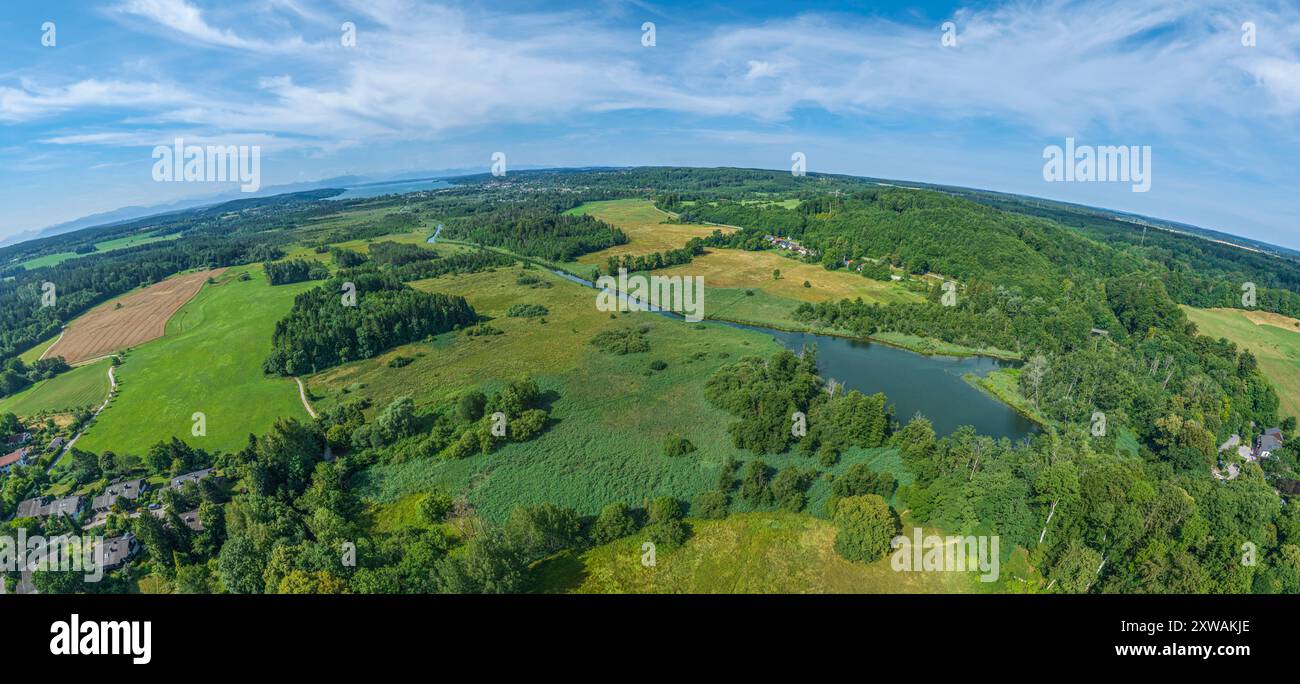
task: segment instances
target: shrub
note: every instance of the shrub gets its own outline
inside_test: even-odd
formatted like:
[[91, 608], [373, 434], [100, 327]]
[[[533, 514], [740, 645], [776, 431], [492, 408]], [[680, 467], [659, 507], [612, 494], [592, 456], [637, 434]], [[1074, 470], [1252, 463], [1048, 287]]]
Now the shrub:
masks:
[[454, 503], [453, 498], [444, 491], [438, 490], [429, 493], [421, 503], [420, 508], [421, 514], [426, 521], [432, 524], [440, 523], [452, 508]]
[[655, 360], [650, 363], [650, 368], [655, 371], [660, 371], [665, 370], [667, 366], [666, 362], [659, 360]]
[[667, 439], [664, 446], [665, 455], [671, 457], [681, 456], [696, 451], [696, 447], [688, 440], [680, 436], [674, 436]]
[[650, 501], [647, 507], [648, 518], [650, 523], [659, 523], [672, 520], [680, 520], [683, 515], [680, 504], [675, 498], [668, 496], [663, 496]]
[[539, 317], [547, 315], [549, 312], [544, 306], [535, 304], [527, 304], [520, 303], [511, 305], [508, 309], [506, 313], [508, 317]]
[[834, 544], [837, 553], [848, 560], [866, 563], [882, 558], [889, 548], [891, 540], [898, 532], [900, 526], [896, 515], [879, 495], [872, 494], [848, 497], [838, 501], [833, 521], [839, 527]]
[[600, 332], [591, 340], [591, 344], [606, 352], [618, 355], [646, 352], [650, 350], [650, 345], [643, 332], [629, 329], [611, 330]]
[[400, 368], [409, 365], [414, 360], [413, 358], [399, 355], [392, 358], [385, 364], [390, 368]]
[[637, 524], [628, 512], [624, 504], [608, 504], [603, 508], [593, 524], [590, 537], [593, 543], [600, 544], [608, 543], [632, 534], [637, 530]]
[[529, 440], [541, 433], [545, 428], [548, 417], [547, 411], [539, 409], [530, 409], [508, 421], [508, 436], [512, 441], [521, 442]]
[[701, 493], [696, 496], [691, 507], [691, 513], [696, 517], [708, 519], [722, 519], [728, 514], [729, 499], [726, 493], [714, 490]]
[[477, 421], [484, 415], [487, 399], [483, 392], [475, 390], [464, 394], [459, 398], [457, 408], [458, 414], [462, 419], [470, 421]]

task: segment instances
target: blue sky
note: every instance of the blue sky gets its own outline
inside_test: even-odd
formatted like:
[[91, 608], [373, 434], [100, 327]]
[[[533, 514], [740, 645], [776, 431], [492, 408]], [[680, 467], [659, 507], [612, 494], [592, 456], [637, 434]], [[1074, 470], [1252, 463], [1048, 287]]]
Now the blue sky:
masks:
[[[1060, 199], [1174, 219], [1300, 249], [1300, 6], [1290, 2], [1239, 2], [1229, 6], [1186, 2], [725, 2], [524, 2], [450, 3], [409, 0], [105, 0], [101, 2], [12, 0], [0, 12], [0, 237], [102, 211], [232, 191], [234, 184], [154, 182], [152, 148], [182, 136], [187, 143], [262, 146], [262, 187], [345, 175], [488, 167], [493, 152], [505, 152], [511, 166], [672, 165], [789, 168], [792, 153], [804, 152], [809, 170], [953, 184]], [[1151, 146], [1152, 188], [1136, 194], [1127, 183], [1049, 183], [1043, 180], [1043, 149], [1068, 137], [1083, 145]], [[356, 25], [356, 46], [340, 45], [342, 23]], [[955, 24], [956, 46], [942, 46], [943, 23]], [[656, 45], [642, 46], [643, 23], [654, 22]], [[55, 23], [55, 46], [42, 46], [43, 23]], [[1243, 22], [1255, 24], [1255, 45], [1243, 46]]]

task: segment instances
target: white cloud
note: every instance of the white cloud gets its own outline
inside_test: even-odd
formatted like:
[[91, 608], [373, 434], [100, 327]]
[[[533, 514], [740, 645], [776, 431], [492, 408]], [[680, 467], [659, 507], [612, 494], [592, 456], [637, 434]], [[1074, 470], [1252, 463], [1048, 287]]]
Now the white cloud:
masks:
[[281, 41], [267, 41], [242, 37], [230, 30], [213, 27], [204, 18], [202, 10], [184, 0], [126, 0], [115, 8], [118, 13], [135, 16], [155, 22], [165, 29], [176, 34], [177, 38], [185, 37], [210, 45], [245, 50], [268, 52], [295, 50], [305, 47], [304, 41], [298, 36], [293, 36]]

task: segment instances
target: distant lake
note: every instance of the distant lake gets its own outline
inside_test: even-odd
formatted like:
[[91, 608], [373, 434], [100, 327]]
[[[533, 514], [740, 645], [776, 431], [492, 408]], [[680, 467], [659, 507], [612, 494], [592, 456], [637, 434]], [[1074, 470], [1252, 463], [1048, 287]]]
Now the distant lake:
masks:
[[451, 184], [443, 180], [435, 179], [416, 179], [418, 180], [399, 181], [359, 185], [346, 188], [344, 193], [329, 199], [338, 200], [364, 198], [395, 194], [400, 194], [451, 187]]
[[[906, 424], [917, 412], [928, 418], [939, 436], [949, 435], [962, 425], [969, 425], [982, 435], [1018, 441], [1039, 431], [1037, 425], [1001, 401], [971, 385], [962, 377], [968, 373], [981, 377], [997, 369], [1017, 366], [1015, 362], [979, 356], [964, 357], [928, 356], [883, 344], [813, 333], [789, 332], [752, 325], [705, 319], [707, 323], [720, 324], [770, 335], [780, 344], [797, 353], [808, 343], [817, 346], [818, 372], [821, 377], [835, 380], [849, 390], [857, 390], [865, 394], [884, 392], [900, 424]], [[594, 284], [557, 269], [556, 275], [593, 289]], [[650, 309], [677, 320], [682, 318], [679, 313]], [[616, 295], [623, 301], [628, 299], [624, 292]]]

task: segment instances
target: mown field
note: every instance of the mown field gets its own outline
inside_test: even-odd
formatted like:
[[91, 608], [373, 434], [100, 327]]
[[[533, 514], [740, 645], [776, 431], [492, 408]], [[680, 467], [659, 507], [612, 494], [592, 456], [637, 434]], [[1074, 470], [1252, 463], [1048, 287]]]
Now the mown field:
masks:
[[[692, 237], [706, 237], [719, 227], [672, 223], [673, 216], [657, 208], [649, 200], [633, 199], [619, 199], [586, 203], [565, 213], [573, 215], [589, 215], [622, 229], [629, 239], [628, 243], [581, 256], [577, 260], [578, 264], [601, 266], [603, 271], [609, 257], [627, 254], [640, 255], [683, 248]], [[731, 232], [724, 228], [722, 232]]]
[[180, 274], [106, 302], [73, 320], [65, 327], [64, 332], [45, 352], [48, 357], [61, 356], [69, 363], [77, 363], [97, 358], [132, 347], [162, 336], [172, 315], [191, 299], [210, 278], [218, 277], [225, 269]]
[[12, 412], [24, 418], [47, 412], [65, 412], [87, 407], [97, 407], [109, 393], [110, 384], [107, 374], [111, 359], [102, 360], [79, 366], [57, 376], [40, 382], [16, 394], [0, 399], [0, 413]]
[[[132, 349], [116, 372], [120, 391], [79, 442], [78, 447], [95, 452], [107, 450], [140, 454], [157, 441], [174, 436], [211, 452], [243, 448], [250, 433], [259, 434], [267, 430], [278, 416], [290, 416], [308, 420], [293, 379], [264, 376], [260, 365], [269, 352], [275, 323], [289, 311], [294, 295], [314, 286], [313, 282], [272, 287], [266, 282], [260, 264], [229, 269], [212, 285], [207, 285], [168, 321], [165, 336]], [[192, 416], [196, 411], [206, 414], [207, 436], [191, 436]], [[249, 272], [252, 279], [241, 282], [239, 274]]]
[[679, 549], [657, 553], [654, 567], [642, 565], [642, 538], [636, 535], [578, 554], [562, 554], [539, 565], [539, 591], [582, 593], [977, 593], [998, 591], [1000, 582], [980, 583], [977, 573], [939, 572], [895, 572], [888, 556], [869, 564], [852, 563], [834, 552], [835, 525], [803, 514], [769, 512], [735, 514], [723, 520], [690, 520], [694, 535]]
[[1300, 321], [1273, 313], [1232, 309], [1202, 309], [1183, 306], [1184, 311], [1202, 334], [1215, 338], [1225, 338], [1254, 353], [1258, 360], [1260, 368], [1278, 392], [1280, 400], [1280, 412], [1284, 415], [1300, 417]]

